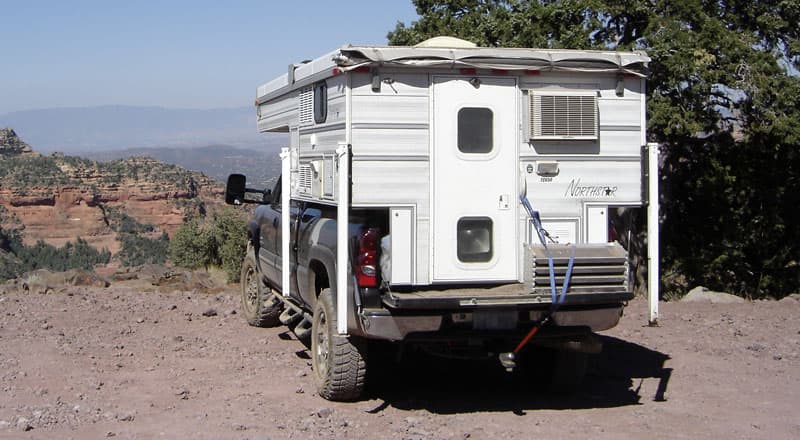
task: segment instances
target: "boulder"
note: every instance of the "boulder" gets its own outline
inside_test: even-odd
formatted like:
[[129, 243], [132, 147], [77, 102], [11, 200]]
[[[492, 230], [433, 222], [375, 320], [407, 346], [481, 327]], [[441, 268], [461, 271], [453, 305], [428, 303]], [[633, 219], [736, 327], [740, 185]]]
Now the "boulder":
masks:
[[787, 296], [778, 301], [781, 303], [796, 304], [800, 303], [800, 293], [795, 293]]
[[85, 286], [106, 288], [110, 286], [110, 282], [106, 279], [91, 271], [79, 270], [71, 270], [65, 273], [65, 284], [73, 286]]
[[726, 303], [741, 303], [745, 302], [745, 299], [728, 293], [713, 291], [701, 286], [699, 286], [690, 290], [681, 300], [683, 302], [708, 302], [717, 304]]
[[22, 290], [31, 293], [52, 293], [63, 290], [64, 286], [75, 286], [98, 287], [105, 288], [111, 284], [106, 279], [98, 275], [93, 272], [80, 269], [75, 269], [64, 272], [54, 272], [43, 268], [27, 273], [20, 277], [20, 285]]

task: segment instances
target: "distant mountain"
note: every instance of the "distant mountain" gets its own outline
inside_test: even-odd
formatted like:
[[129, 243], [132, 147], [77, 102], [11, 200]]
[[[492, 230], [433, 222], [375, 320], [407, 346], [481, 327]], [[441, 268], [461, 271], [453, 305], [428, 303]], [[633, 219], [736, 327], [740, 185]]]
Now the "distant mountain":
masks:
[[246, 174], [248, 181], [248, 186], [265, 188], [270, 187], [280, 173], [279, 146], [269, 146], [257, 149], [239, 148], [226, 145], [192, 148], [136, 148], [120, 150], [87, 152], [77, 154], [83, 157], [103, 162], [134, 157], [150, 157], [162, 162], [179, 166], [189, 170], [201, 172], [206, 175], [221, 182], [225, 182], [229, 174], [234, 173]]
[[45, 152], [61, 151], [66, 153], [133, 148], [175, 147], [193, 147], [220, 144], [242, 147], [275, 146], [286, 143], [285, 136], [274, 134], [261, 134], [256, 131], [256, 111], [251, 107], [225, 108], [204, 110], [125, 106], [101, 106], [94, 107], [54, 108], [14, 112], [0, 115], [0, 128], [11, 127], [23, 138], [38, 151]]

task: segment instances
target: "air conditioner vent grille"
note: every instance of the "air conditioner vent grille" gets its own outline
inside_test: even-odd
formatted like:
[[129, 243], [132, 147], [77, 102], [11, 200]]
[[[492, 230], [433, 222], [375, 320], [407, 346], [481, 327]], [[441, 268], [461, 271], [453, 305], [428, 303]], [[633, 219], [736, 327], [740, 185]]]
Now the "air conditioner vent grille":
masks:
[[565, 139], [586, 140], [598, 139], [598, 108], [596, 95], [540, 94], [531, 94], [530, 103], [530, 113], [531, 139], [538, 140], [561, 140]]

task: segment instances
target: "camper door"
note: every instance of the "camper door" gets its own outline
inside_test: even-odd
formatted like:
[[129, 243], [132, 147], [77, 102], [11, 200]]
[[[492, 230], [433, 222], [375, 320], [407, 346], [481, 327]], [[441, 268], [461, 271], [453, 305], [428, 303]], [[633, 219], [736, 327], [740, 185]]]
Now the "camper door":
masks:
[[433, 282], [466, 282], [513, 281], [518, 279], [517, 194], [517, 157], [518, 129], [516, 80], [512, 78], [476, 77], [435, 77], [433, 88], [432, 134], [433, 180], [432, 209], [433, 217], [432, 240]]

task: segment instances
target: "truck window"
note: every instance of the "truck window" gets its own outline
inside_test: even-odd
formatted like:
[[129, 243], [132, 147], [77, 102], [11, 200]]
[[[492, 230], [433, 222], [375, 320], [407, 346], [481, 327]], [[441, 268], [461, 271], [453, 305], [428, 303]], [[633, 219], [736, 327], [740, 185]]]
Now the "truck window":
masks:
[[271, 204], [274, 210], [280, 211], [282, 206], [281, 201], [281, 197], [282, 179], [283, 178], [279, 177], [273, 189], [272, 194], [272, 200]]

